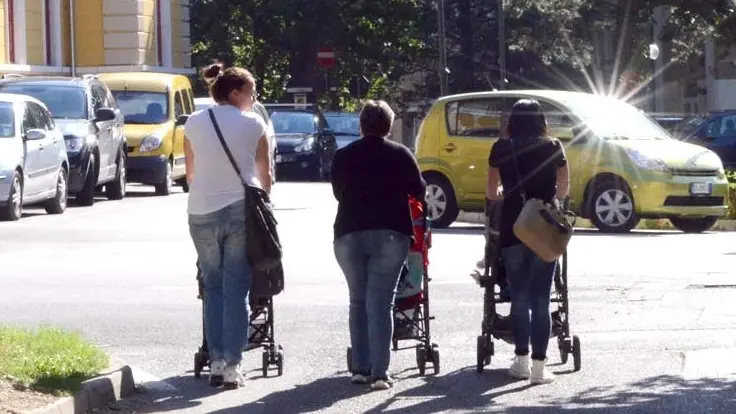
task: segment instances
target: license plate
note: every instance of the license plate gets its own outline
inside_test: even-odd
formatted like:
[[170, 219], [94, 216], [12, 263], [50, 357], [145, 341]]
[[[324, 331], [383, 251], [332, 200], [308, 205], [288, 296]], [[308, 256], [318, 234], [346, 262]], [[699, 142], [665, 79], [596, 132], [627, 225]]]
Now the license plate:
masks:
[[710, 195], [712, 191], [711, 183], [691, 183], [690, 186], [690, 191], [692, 195]]

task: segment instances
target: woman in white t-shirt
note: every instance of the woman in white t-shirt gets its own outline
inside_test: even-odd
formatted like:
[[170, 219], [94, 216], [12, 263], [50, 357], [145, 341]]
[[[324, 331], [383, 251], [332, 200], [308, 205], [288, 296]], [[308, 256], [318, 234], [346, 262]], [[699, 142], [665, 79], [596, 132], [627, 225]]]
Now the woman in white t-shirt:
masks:
[[197, 252], [204, 285], [204, 324], [210, 359], [210, 385], [236, 388], [245, 384], [241, 371], [242, 349], [247, 340], [249, 320], [247, 298], [251, 277], [251, 268], [245, 254], [245, 207], [243, 186], [219, 139], [208, 111], [212, 110], [223, 137], [242, 173], [246, 183], [260, 187], [270, 194], [272, 181], [270, 152], [265, 123], [252, 109], [256, 98], [255, 81], [251, 73], [244, 69], [233, 67], [225, 69], [221, 64], [215, 64], [204, 70], [204, 76], [210, 87], [210, 95], [218, 104], [211, 108], [193, 113], [185, 125], [185, 145], [187, 180], [190, 188], [188, 201], [189, 229]]

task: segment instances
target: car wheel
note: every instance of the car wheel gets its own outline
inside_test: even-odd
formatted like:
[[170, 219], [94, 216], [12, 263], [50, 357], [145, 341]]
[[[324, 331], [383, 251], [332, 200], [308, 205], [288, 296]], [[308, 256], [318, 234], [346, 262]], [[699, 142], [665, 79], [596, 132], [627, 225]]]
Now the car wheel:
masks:
[[54, 198], [46, 202], [44, 207], [48, 214], [61, 214], [65, 211], [67, 206], [68, 188], [67, 172], [64, 168], [60, 168], [57, 179], [56, 194]]
[[4, 221], [16, 221], [20, 219], [22, 215], [23, 182], [20, 173], [15, 171], [12, 178], [9, 194], [8, 203], [0, 209], [0, 218]]
[[163, 182], [155, 186], [155, 191], [156, 195], [163, 196], [167, 196], [171, 194], [173, 185], [173, 169], [171, 161], [166, 163], [166, 176]]
[[694, 218], [690, 217], [671, 217], [670, 221], [674, 227], [683, 232], [688, 233], [702, 233], [711, 229], [718, 221], [718, 217], [707, 216], [709, 217], [698, 217]]
[[432, 227], [439, 228], [445, 228], [454, 222], [459, 213], [454, 191], [448, 180], [443, 177], [435, 175], [431, 175], [424, 178], [427, 184], [425, 198], [427, 206], [429, 219], [431, 219]]
[[636, 213], [633, 197], [626, 185], [617, 180], [609, 180], [601, 183], [596, 186], [594, 191], [590, 200], [590, 210], [591, 220], [597, 229], [605, 233], [624, 233], [628, 232], [638, 224], [639, 219]]
[[95, 199], [95, 192], [97, 185], [97, 178], [95, 173], [96, 169], [96, 157], [93, 152], [90, 156], [85, 182], [83, 187], [77, 196], [76, 199], [79, 205], [84, 206], [90, 206], [94, 205]]
[[117, 167], [117, 171], [115, 179], [113, 182], [106, 184], [105, 188], [106, 192], [106, 197], [110, 200], [121, 200], [125, 197], [126, 193], [127, 178], [125, 165], [126, 161], [125, 153], [121, 150], [118, 156]]

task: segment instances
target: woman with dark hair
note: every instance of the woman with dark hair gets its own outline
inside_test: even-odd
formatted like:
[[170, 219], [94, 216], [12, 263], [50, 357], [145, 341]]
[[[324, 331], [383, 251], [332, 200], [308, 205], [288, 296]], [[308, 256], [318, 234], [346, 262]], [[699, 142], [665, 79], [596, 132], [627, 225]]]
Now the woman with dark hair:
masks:
[[[516, 357], [508, 372], [516, 378], [530, 379], [532, 384], [552, 383], [555, 376], [545, 368], [547, 346], [549, 342], [551, 327], [549, 308], [551, 289], [556, 263], [547, 263], [514, 236], [513, 227], [523, 208], [522, 189], [528, 198], [536, 198], [559, 206], [560, 201], [569, 195], [569, 172], [564, 148], [558, 140], [548, 136], [545, 117], [537, 100], [521, 99], [513, 106], [508, 122], [508, 139], [499, 140], [493, 145], [489, 159], [488, 188], [487, 195], [489, 203], [503, 199], [501, 210], [500, 247], [511, 292], [511, 316], [513, 327]], [[530, 359], [529, 350], [530, 341], [532, 353]]]
[[[185, 125], [185, 149], [187, 181], [189, 185], [188, 208], [190, 234], [197, 252], [204, 285], [204, 324], [210, 359], [210, 385], [236, 388], [245, 385], [240, 367], [243, 346], [246, 342], [248, 327], [248, 294], [251, 278], [251, 267], [246, 257], [245, 196], [242, 180], [253, 186], [257, 186], [270, 193], [272, 181], [271, 170], [271, 155], [264, 120], [252, 111], [256, 95], [256, 85], [252, 74], [245, 69], [233, 67], [227, 69], [216, 63], [204, 70], [204, 76], [210, 87], [210, 94], [217, 104], [210, 109], [198, 111], [191, 115]], [[218, 137], [215, 121], [243, 176], [239, 178]]]
[[352, 383], [365, 384], [371, 381], [371, 389], [384, 390], [392, 387], [392, 381], [388, 374], [393, 326], [392, 308], [402, 267], [407, 258], [413, 231], [413, 225], [409, 207], [409, 196], [422, 200], [425, 195], [425, 185], [415, 158], [406, 147], [387, 139], [394, 120], [394, 113], [386, 102], [369, 100], [360, 111], [359, 120], [362, 138], [337, 151], [332, 168], [332, 187], [338, 206], [334, 227], [334, 250], [336, 258], [346, 278], [350, 297], [349, 324], [352, 352]]

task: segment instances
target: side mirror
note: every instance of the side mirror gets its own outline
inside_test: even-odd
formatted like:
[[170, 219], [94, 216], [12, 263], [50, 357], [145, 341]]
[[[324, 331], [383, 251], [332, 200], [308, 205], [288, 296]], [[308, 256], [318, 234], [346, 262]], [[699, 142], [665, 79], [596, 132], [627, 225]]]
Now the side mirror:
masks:
[[44, 139], [46, 137], [46, 133], [44, 130], [38, 129], [32, 129], [28, 130], [25, 136], [25, 140], [32, 141]]
[[111, 108], [99, 108], [95, 114], [95, 122], [104, 122], [111, 121], [115, 120], [116, 116], [116, 112]]
[[183, 114], [178, 117], [175, 123], [175, 125], [176, 127], [185, 125], [189, 117], [189, 115], [187, 114]]

